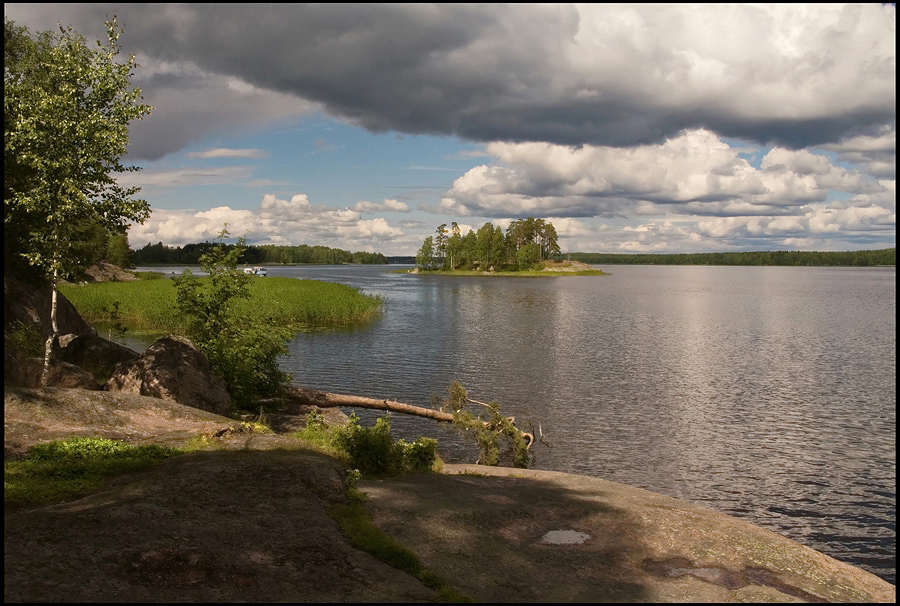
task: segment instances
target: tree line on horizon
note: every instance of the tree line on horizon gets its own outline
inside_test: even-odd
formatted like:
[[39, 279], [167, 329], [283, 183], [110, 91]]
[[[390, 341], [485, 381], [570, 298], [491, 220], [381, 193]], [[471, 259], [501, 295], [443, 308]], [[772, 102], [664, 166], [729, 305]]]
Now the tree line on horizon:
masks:
[[734, 252], [661, 254], [657, 253], [583, 253], [575, 252], [566, 254], [566, 258], [590, 264], [637, 264], [682, 265], [809, 266], [895, 266], [896, 248], [850, 251], [754, 251]]
[[[387, 264], [388, 260], [383, 254], [361, 251], [355, 252], [323, 246], [296, 245], [246, 245], [239, 262], [255, 265], [268, 264]], [[131, 265], [164, 265], [168, 264], [189, 265], [199, 264], [201, 256], [210, 252], [217, 244], [207, 241], [200, 243], [190, 243], [182, 247], [165, 245], [160, 242], [153, 244], [148, 243], [143, 247], [131, 252]], [[227, 252], [236, 245], [226, 243], [223, 248]]]

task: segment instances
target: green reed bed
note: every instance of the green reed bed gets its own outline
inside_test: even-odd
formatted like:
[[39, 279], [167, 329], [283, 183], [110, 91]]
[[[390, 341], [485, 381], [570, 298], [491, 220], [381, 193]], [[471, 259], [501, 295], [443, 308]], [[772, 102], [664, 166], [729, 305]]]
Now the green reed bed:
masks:
[[250, 285], [251, 299], [238, 301], [237, 312], [249, 314], [258, 305], [262, 310], [262, 315], [266, 317], [270, 316], [298, 328], [308, 327], [345, 325], [368, 320], [379, 311], [384, 301], [383, 297], [366, 295], [355, 288], [345, 285], [314, 280], [304, 280], [280, 277], [255, 278]]
[[127, 323], [132, 330], [164, 333], [180, 331], [183, 324], [175, 307], [176, 292], [172, 280], [142, 280], [133, 282], [105, 282], [79, 285], [71, 284], [60, 284], [59, 290], [88, 322], [115, 321]]
[[[378, 312], [384, 301], [382, 297], [367, 295], [350, 286], [313, 280], [302, 280], [284, 277], [255, 277], [250, 285], [251, 299], [238, 301], [235, 313], [252, 318], [272, 318], [278, 323], [298, 330], [310, 327], [338, 326], [368, 320]], [[175, 307], [176, 290], [171, 279], [129, 282], [108, 282], [82, 285], [62, 284], [59, 291], [68, 298], [83, 317], [90, 322], [115, 321], [127, 324], [131, 330], [164, 333], [183, 331], [184, 324]], [[200, 278], [201, 285], [209, 278]]]

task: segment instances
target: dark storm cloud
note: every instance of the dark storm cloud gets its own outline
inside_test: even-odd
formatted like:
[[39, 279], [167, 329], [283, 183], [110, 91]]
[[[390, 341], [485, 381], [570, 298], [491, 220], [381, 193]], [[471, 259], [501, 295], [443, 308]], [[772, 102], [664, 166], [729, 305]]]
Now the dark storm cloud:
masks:
[[[134, 5], [7, 5], [7, 15], [46, 30], [50, 18], [72, 23], [80, 31], [97, 34], [105, 16], [116, 12], [127, 29], [122, 43], [149, 62], [189, 63], [202, 72], [204, 80], [237, 79], [275, 97], [253, 104], [231, 92], [214, 103], [206, 102], [212, 121], [254, 122], [303, 113], [310, 105], [291, 106], [288, 97], [318, 103], [330, 114], [370, 130], [457, 136], [477, 141], [541, 141], [569, 145], [593, 144], [623, 147], [660, 142], [687, 128], [707, 128], [723, 136], [793, 148], [836, 143], [857, 131], [895, 124], [893, 8], [853, 5], [841, 7], [643, 5], [499, 5], [266, 4]], [[190, 110], [202, 101], [188, 93], [183, 104], [168, 98], [159, 110], [175, 127], [156, 132], [181, 132], [173, 146], [212, 127]], [[251, 110], [241, 118], [239, 108]]]

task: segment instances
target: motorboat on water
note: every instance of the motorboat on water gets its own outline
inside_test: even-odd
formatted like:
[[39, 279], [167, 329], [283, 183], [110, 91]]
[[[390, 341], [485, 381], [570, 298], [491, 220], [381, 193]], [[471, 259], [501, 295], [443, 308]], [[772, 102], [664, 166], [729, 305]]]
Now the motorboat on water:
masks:
[[244, 273], [259, 276], [267, 276], [267, 269], [263, 267], [246, 267], [243, 269]]

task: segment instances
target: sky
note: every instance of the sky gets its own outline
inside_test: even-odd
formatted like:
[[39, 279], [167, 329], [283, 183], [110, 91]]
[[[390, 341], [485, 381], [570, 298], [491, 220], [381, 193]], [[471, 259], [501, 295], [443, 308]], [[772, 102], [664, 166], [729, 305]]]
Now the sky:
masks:
[[549, 4], [40, 4], [4, 4], [5, 16], [35, 32], [69, 25], [91, 40], [105, 38], [104, 20], [115, 15], [125, 30], [118, 43], [139, 62], [132, 81], [154, 110], [132, 126], [127, 163], [142, 169], [119, 177], [119, 183], [138, 186], [153, 211], [149, 220], [128, 230], [132, 249], [158, 241], [170, 246], [213, 240], [223, 227], [252, 244], [316, 245], [412, 256], [439, 224], [457, 222], [465, 233], [490, 221], [503, 229], [514, 219], [532, 216], [553, 222], [563, 252], [660, 253], [772, 250], [857, 250], [895, 247], [896, 42], [894, 5], [870, 4]]

